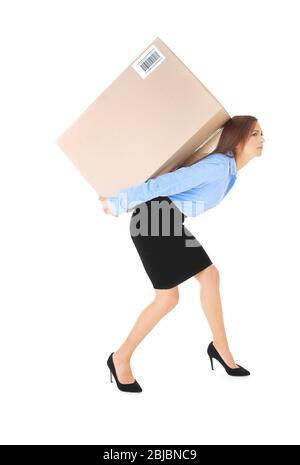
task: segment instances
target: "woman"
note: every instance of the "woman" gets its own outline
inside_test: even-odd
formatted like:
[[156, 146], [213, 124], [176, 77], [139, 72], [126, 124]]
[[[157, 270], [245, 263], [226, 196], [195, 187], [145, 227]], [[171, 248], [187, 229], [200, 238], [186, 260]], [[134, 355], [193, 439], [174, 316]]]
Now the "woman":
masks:
[[261, 155], [264, 138], [257, 118], [250, 116], [235, 116], [225, 123], [217, 146], [214, 151], [189, 166], [183, 166], [173, 171], [149, 180], [139, 185], [120, 190], [116, 197], [99, 197], [105, 212], [116, 216], [138, 205], [133, 212], [130, 223], [130, 231], [132, 239], [155, 291], [155, 298], [141, 313], [123, 344], [108, 357], [107, 364], [110, 370], [111, 382], [113, 374], [119, 390], [130, 392], [141, 392], [142, 388], [133, 376], [130, 366], [130, 360], [134, 350], [141, 341], [159, 321], [166, 314], [177, 305], [179, 297], [178, 285], [192, 276], [200, 283], [200, 297], [202, 306], [212, 332], [213, 339], [207, 349], [213, 370], [213, 358], [219, 361], [230, 376], [245, 376], [251, 373], [240, 365], [236, 364], [229, 348], [224, 325], [219, 287], [219, 272], [202, 246], [183, 224], [184, 220], [187, 216], [195, 216], [215, 206], [225, 197], [236, 181], [239, 170], [253, 158]]

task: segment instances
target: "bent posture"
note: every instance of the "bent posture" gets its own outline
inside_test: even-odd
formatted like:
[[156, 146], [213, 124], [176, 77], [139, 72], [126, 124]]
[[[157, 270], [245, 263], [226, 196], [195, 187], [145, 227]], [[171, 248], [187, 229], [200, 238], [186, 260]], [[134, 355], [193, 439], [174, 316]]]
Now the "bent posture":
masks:
[[193, 276], [199, 284], [201, 304], [212, 333], [212, 341], [206, 349], [213, 369], [213, 357], [222, 364], [228, 374], [234, 376], [245, 376], [251, 373], [236, 363], [230, 350], [225, 330], [220, 291], [220, 278], [218, 270], [200, 243], [182, 223], [187, 216], [196, 216], [215, 206], [226, 196], [237, 180], [239, 170], [255, 157], [261, 155], [264, 139], [258, 120], [252, 116], [236, 116], [225, 122], [217, 147], [210, 154], [188, 166], [183, 166], [172, 172], [164, 174], [141, 184], [120, 190], [115, 197], [99, 197], [105, 213], [117, 216], [135, 207], [130, 222], [130, 233], [135, 246], [154, 289], [155, 293], [154, 299], [140, 314], [133, 327], [121, 346], [108, 357], [107, 364], [110, 370], [111, 380], [113, 375], [120, 390], [130, 392], [141, 392], [142, 388], [133, 376], [130, 365], [132, 355], [137, 346], [158, 322], [177, 305], [179, 297], [178, 285]]

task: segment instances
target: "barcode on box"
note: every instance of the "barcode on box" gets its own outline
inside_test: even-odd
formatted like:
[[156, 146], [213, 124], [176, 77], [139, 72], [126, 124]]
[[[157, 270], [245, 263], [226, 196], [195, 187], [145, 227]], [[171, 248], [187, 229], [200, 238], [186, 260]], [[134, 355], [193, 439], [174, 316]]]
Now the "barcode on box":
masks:
[[136, 72], [144, 79], [150, 74], [165, 60], [165, 56], [161, 52], [155, 45], [153, 45], [147, 49], [132, 65]]

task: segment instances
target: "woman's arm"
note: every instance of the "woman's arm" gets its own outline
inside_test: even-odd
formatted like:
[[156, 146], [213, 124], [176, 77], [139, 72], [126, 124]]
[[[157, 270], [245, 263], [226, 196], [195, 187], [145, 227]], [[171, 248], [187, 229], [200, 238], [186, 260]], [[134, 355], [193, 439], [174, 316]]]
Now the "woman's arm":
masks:
[[107, 197], [107, 205], [111, 213], [118, 216], [141, 203], [152, 199], [158, 196], [165, 196], [172, 195], [189, 190], [204, 183], [210, 182], [226, 175], [228, 170], [228, 165], [223, 159], [210, 156], [190, 166], [180, 168], [172, 172], [163, 174], [153, 179], [150, 179], [143, 183], [119, 190], [117, 196]]

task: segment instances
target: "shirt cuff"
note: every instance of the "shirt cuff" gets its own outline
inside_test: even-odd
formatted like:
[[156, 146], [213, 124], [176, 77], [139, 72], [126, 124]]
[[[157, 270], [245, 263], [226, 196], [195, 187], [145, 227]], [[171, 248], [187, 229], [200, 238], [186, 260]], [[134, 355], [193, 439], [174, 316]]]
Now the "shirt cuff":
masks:
[[124, 207], [123, 208], [119, 202], [119, 198], [117, 197], [107, 197], [107, 202], [108, 208], [111, 213], [116, 216], [118, 216], [123, 213], [127, 212], [127, 211]]

